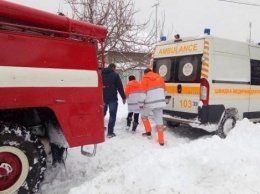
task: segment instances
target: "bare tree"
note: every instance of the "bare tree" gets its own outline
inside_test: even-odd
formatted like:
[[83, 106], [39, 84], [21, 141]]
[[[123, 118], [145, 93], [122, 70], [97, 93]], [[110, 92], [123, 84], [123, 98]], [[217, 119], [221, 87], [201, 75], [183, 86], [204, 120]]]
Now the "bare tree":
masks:
[[96, 0], [63, 0], [69, 4], [72, 10], [72, 17], [80, 20], [107, 27], [108, 31], [107, 38], [105, 42], [104, 47], [107, 52], [120, 54], [120, 56], [114, 57], [112, 61], [127, 64], [121, 68], [125, 69], [132, 68], [136, 66], [141, 66], [148, 65], [149, 61], [149, 56], [144, 57], [144, 53], [150, 54], [152, 47], [154, 43], [154, 30], [150, 30], [150, 32], [146, 32], [149, 24], [149, 20], [143, 23], [139, 24], [135, 22], [134, 15], [138, 12], [135, 8], [132, 0], [104, 0], [100, 1]]

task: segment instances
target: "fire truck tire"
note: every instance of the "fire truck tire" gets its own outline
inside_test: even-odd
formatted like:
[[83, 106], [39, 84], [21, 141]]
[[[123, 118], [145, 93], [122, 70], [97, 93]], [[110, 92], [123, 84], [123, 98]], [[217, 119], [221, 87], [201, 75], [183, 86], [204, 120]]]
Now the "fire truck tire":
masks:
[[3, 177], [0, 177], [0, 194], [9, 194], [13, 193], [22, 194], [29, 194], [37, 192], [39, 188], [40, 184], [44, 178], [44, 173], [46, 169], [46, 156], [43, 145], [41, 143], [36, 137], [28, 131], [17, 127], [13, 128], [0, 126], [0, 131], [0, 175]]

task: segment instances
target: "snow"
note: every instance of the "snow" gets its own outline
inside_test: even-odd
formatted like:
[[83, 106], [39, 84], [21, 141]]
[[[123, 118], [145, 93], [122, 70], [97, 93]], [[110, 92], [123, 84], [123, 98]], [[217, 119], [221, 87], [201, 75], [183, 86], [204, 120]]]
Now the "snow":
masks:
[[[152, 131], [153, 139], [142, 138], [141, 134], [144, 130], [141, 122], [137, 129], [137, 133], [135, 134], [125, 131], [125, 127], [127, 111], [127, 105], [123, 105], [119, 99], [119, 107], [117, 120], [115, 129], [116, 137], [110, 139], [106, 139], [105, 143], [98, 144], [96, 157], [91, 158], [80, 155], [80, 147], [69, 149], [65, 168], [61, 165], [53, 167], [46, 171], [45, 179], [42, 183], [39, 194], [61, 194], [65, 193], [72, 194], [180, 194], [260, 194], [260, 156], [259, 152], [260, 148], [260, 124], [254, 124], [246, 119], [237, 122], [236, 126], [230, 133], [226, 139], [222, 139], [215, 135], [207, 135], [193, 139], [173, 132], [177, 129], [166, 128], [165, 132], [166, 146], [161, 146], [157, 143], [155, 130]], [[89, 151], [94, 147], [88, 146], [86, 149]], [[109, 119], [106, 116], [105, 121]]]
[[54, 124], [50, 122], [48, 122], [47, 124], [48, 126], [48, 130], [50, 131], [48, 131], [50, 139], [50, 143], [54, 143], [60, 147], [68, 148], [69, 147], [68, 143], [65, 138]]
[[191, 123], [190, 126], [196, 128], [204, 129], [204, 130], [209, 132], [213, 132], [217, 130], [218, 126], [217, 124], [203, 124]]

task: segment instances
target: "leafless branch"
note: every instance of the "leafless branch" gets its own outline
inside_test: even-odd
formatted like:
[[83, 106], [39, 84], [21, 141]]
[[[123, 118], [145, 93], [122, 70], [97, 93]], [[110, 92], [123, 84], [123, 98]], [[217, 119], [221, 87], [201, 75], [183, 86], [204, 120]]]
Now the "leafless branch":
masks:
[[[63, 0], [69, 4], [72, 10], [74, 18], [84, 21], [107, 27], [108, 33], [105, 43], [104, 47], [107, 52], [115, 52], [120, 53], [121, 57], [114, 62], [132, 62], [134, 68], [137, 64], [140, 65], [148, 64], [147, 58], [141, 57], [131, 58], [123, 53], [139, 53], [149, 54], [155, 41], [154, 40], [154, 28], [149, 28], [150, 23], [150, 19], [140, 24], [137, 24], [134, 18], [135, 14], [139, 11], [134, 8], [133, 0], [104, 0], [100, 1], [96, 0]], [[163, 27], [164, 21], [163, 20], [159, 26]], [[139, 63], [134, 63], [137, 59]], [[147, 29], [151, 29], [150, 31]]]

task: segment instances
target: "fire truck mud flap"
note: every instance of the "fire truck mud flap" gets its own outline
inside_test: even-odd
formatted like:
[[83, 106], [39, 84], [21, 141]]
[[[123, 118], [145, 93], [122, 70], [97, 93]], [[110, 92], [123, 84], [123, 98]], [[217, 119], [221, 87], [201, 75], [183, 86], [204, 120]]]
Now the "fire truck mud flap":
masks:
[[84, 150], [84, 146], [81, 146], [81, 154], [88, 157], [94, 157], [96, 153], [96, 150], [97, 146], [98, 145], [94, 144], [93, 152], [92, 153]]

